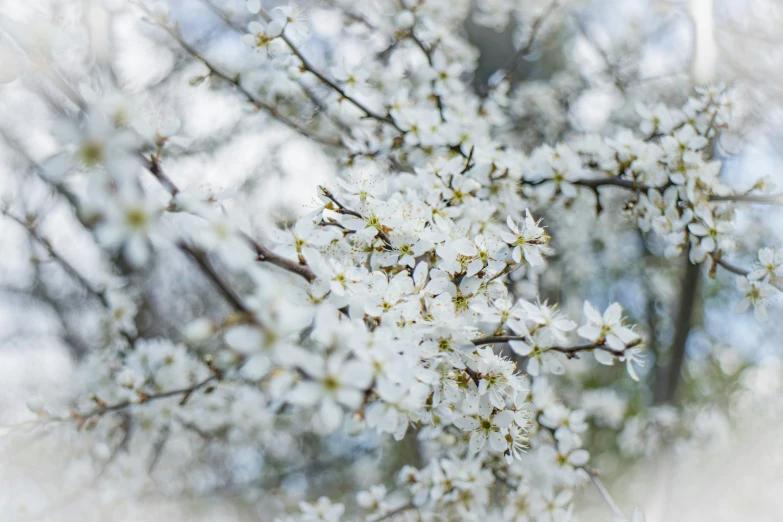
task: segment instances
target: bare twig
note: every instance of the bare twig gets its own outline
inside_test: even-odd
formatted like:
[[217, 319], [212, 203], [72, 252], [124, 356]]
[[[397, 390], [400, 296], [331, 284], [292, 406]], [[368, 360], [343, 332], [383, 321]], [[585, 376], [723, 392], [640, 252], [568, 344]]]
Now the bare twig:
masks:
[[125, 401], [112, 405], [101, 406], [85, 413], [73, 412], [72, 416], [78, 420], [83, 422], [93, 417], [98, 417], [110, 413], [117, 412], [136, 405], [155, 401], [181, 395], [189, 395], [201, 389], [206, 387], [211, 383], [220, 379], [222, 375], [219, 373], [214, 373], [207, 378], [191, 386], [150, 395], [146, 395], [139, 401]]
[[[598, 350], [605, 351], [618, 357], [623, 355], [624, 351], [612, 349], [603, 342], [589, 343], [589, 344], [566, 347], [555, 346], [547, 348], [547, 351], [556, 351], [564, 354], [569, 358], [576, 358], [578, 353], [587, 351]], [[524, 341], [529, 340], [524, 336], [488, 336], [472, 340], [472, 343], [477, 346], [488, 344], [506, 343], [510, 341]], [[626, 349], [638, 346], [642, 341], [640, 339], [626, 345]]]
[[[264, 110], [277, 120], [301, 134], [313, 140], [326, 145], [335, 146], [342, 146], [342, 141], [316, 135], [302, 125], [280, 113], [276, 107], [265, 102], [250, 92], [240, 81], [240, 75], [233, 76], [222, 71], [204, 57], [193, 47], [182, 38], [175, 27], [163, 24], [156, 24], [170, 35], [192, 57], [205, 65], [209, 70], [211, 75], [217, 76], [231, 84], [252, 104], [257, 108]], [[136, 4], [152, 18], [152, 14], [140, 3]]]
[[584, 468], [593, 483], [603, 499], [610, 508], [615, 516], [625, 521], [625, 517], [598, 476], [598, 472], [590, 467], [586, 466]]
[[710, 201], [730, 201], [747, 202], [763, 204], [783, 205], [783, 194], [769, 195], [754, 195], [738, 194], [736, 195], [710, 196]]
[[700, 277], [700, 269], [699, 265], [691, 263], [686, 255], [685, 260], [686, 266], [682, 277], [674, 336], [669, 353], [669, 361], [667, 366], [658, 368], [656, 379], [664, 379], [663, 385], [656, 384], [656, 389], [655, 403], [673, 402], [676, 396], [685, 355], [687, 339], [691, 330]]
[[[324, 115], [344, 132], [349, 133], [351, 128], [342, 121], [337, 118], [332, 116], [328, 111], [323, 101], [316, 96], [305, 83], [301, 78], [297, 78], [296, 82], [300, 87], [305, 95], [310, 99], [317, 109], [321, 111]], [[207, 7], [218, 17], [232, 30], [240, 35], [246, 33], [246, 29], [237, 23], [232, 21], [228, 13], [224, 12], [221, 8], [214, 4], [214, 0], [201, 0], [203, 4]]]
[[[325, 187], [321, 186], [319, 187], [323, 194], [333, 202], [338, 208], [337, 212], [341, 214], [350, 215], [366, 221], [368, 220], [360, 213], [345, 206], [337, 200], [333, 193]], [[392, 243], [384, 231], [377, 227], [376, 228], [378, 236], [384, 244], [387, 249], [393, 249]]]
[[37, 228], [34, 223], [20, 218], [12, 214], [5, 209], [0, 208], [0, 213], [22, 226], [35, 241], [44, 247], [50, 257], [54, 260], [71, 276], [91, 295], [100, 300], [104, 306], [110, 307], [104, 290], [93, 288], [92, 284], [69, 262], [64, 258], [54, 249], [49, 240], [42, 237], [38, 232]]
[[[337, 83], [330, 79], [316, 68], [308, 61], [297, 47], [284, 32], [279, 36], [285, 43], [296, 57], [300, 60], [303, 69], [311, 73], [323, 83], [361, 111], [368, 117], [393, 126], [399, 131], [401, 130], [390, 116], [384, 116], [372, 110], [345, 92]], [[267, 12], [262, 9], [259, 14], [268, 22], [272, 20], [271, 16]]]
[[[300, 264], [275, 253], [245, 232], [239, 231], [240, 236], [250, 244], [256, 253], [258, 261], [267, 262], [288, 271], [298, 275], [310, 282], [314, 281], [316, 277], [315, 273], [306, 265]], [[152, 175], [158, 179], [161, 184], [172, 196], [176, 196], [180, 191], [176, 184], [166, 175], [162, 168], [158, 157], [153, 156], [150, 158], [144, 158], [146, 168]]]
[[185, 243], [178, 243], [178, 248], [190, 256], [199, 266], [204, 274], [212, 281], [215, 286], [236, 311], [243, 312], [248, 318], [253, 316], [251, 311], [218, 272], [214, 268], [208, 259], [206, 253], [196, 248]]
[[624, 83], [617, 73], [617, 69], [616, 65], [612, 63], [605, 49], [597, 42], [589, 36], [588, 31], [581, 19], [577, 16], [574, 16], [575, 24], [577, 28], [584, 38], [597, 52], [606, 66], [608, 72], [611, 76], [615, 86], [621, 93], [625, 94], [625, 87]]
[[531, 26], [527, 41], [519, 48], [503, 67], [504, 72], [503, 79], [509, 79], [516, 69], [521, 59], [530, 52], [534, 44], [545, 21], [559, 5], [559, 0], [555, 0], [550, 5], [545, 12], [534, 21]]
[[373, 519], [368, 520], [368, 522], [380, 522], [386, 520], [403, 512], [415, 508], [412, 504], [406, 504], [399, 507], [385, 514], [380, 516]]
[[[717, 266], [719, 266], [732, 273], [742, 276], [747, 276], [750, 272], [750, 270], [734, 265], [722, 259], [721, 255], [722, 254], [718, 253], [712, 257], [713, 263]], [[778, 290], [783, 292], [783, 284], [779, 281], [770, 281], [770, 284]]]

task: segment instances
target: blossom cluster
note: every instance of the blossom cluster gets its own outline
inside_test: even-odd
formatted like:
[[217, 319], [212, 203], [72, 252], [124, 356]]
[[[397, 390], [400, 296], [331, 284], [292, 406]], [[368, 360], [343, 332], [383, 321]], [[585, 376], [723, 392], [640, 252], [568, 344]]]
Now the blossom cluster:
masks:
[[[680, 107], [639, 104], [635, 122], [609, 135], [572, 133], [524, 147], [512, 129], [540, 83], [513, 84], [514, 63], [495, 73], [481, 90], [469, 87], [479, 56], [460, 31], [467, 18], [494, 28], [505, 27], [510, 17], [525, 21], [514, 36], [516, 61], [523, 59], [563, 6], [530, 1], [454, 2], [334, 2], [345, 37], [366, 43], [355, 56], [310, 61], [302, 50], [311, 39], [306, 12], [294, 3], [267, 11], [259, 0], [249, 0], [243, 13], [231, 15], [207, 0], [248, 52], [251, 73], [235, 75], [187, 41], [169, 14], [139, 1], [125, 7], [154, 31], [210, 71], [190, 80], [189, 89], [229, 85], [231, 94], [339, 159], [338, 177], [308, 190], [313, 197], [306, 211], [289, 222], [259, 227], [253, 216], [232, 211], [237, 187], [220, 192], [182, 189], [167, 167], [198, 147], [176, 120], [151, 124], [138, 118], [134, 99], [104, 78], [69, 91], [75, 115], [49, 130], [58, 151], [44, 159], [23, 153], [42, 184], [69, 205], [78, 224], [98, 245], [103, 276], [97, 284], [66, 262], [13, 205], [3, 206], [96, 300], [106, 335], [79, 359], [73, 400], [65, 407], [34, 405], [40, 424], [60, 423], [89, 431], [98, 442], [89, 468], [99, 476], [112, 467], [137, 475], [164, 474], [167, 495], [235, 487], [238, 479], [230, 470], [213, 480], [187, 481], [179, 477], [181, 469], [228, 469], [241, 449], [264, 447], [263, 462], [291, 457], [300, 441], [315, 435], [328, 442], [340, 436], [416, 441], [425, 451], [421, 462], [398, 469], [395, 488], [378, 483], [356, 498], [368, 521], [407, 517], [415, 510], [420, 520], [571, 520], [575, 490], [596, 477], [586, 436], [593, 422], [619, 428], [624, 415], [613, 393], [587, 392], [577, 399], [560, 393], [558, 377], [572, 365], [624, 363], [624, 372], [588, 366], [634, 383], [646, 375], [645, 335], [622, 304], [602, 295], [581, 295], [577, 303], [552, 303], [540, 290], [552, 257], [562, 255], [559, 214], [592, 224], [608, 213], [657, 244], [657, 254], [736, 273], [744, 294], [735, 311], [754, 307], [757, 320], [767, 320], [766, 305], [783, 278], [783, 255], [773, 247], [760, 249], [754, 269], [746, 271], [725, 261], [736, 244], [733, 201], [764, 196], [758, 186], [741, 193], [723, 183], [713, 145], [732, 117], [732, 93], [721, 87], [701, 87]], [[144, 337], [139, 274], [174, 258], [189, 260], [222, 301]], [[337, 522], [345, 515], [345, 504], [324, 497], [289, 510], [293, 520]], [[128, 446], [151, 455], [146, 463], [121, 454]], [[152, 479], [138, 484], [138, 495], [156, 487]], [[556, 93], [548, 92], [549, 109], [559, 111]], [[565, 92], [570, 88], [567, 79], [550, 83]], [[312, 108], [311, 120], [299, 118]]]

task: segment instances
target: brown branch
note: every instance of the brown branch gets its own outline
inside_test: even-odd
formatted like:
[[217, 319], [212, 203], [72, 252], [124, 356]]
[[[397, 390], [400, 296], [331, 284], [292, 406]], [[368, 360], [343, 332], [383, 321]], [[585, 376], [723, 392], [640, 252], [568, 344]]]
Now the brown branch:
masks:
[[[596, 342], [587, 344], [568, 347], [555, 346], [547, 348], [547, 351], [556, 351], [565, 354], [569, 359], [576, 358], [578, 353], [586, 351], [599, 350], [605, 351], [619, 357], [623, 355], [624, 351], [612, 349], [604, 343], [606, 342]], [[526, 341], [528, 337], [522, 336], [488, 336], [472, 340], [472, 343], [477, 346], [488, 344], [506, 343], [510, 341]], [[642, 341], [640, 339], [626, 345], [626, 349], [639, 345]]]
[[189, 255], [198, 264], [202, 271], [212, 282], [234, 309], [247, 315], [247, 317], [251, 317], [252, 313], [242, 300], [215, 269], [209, 261], [205, 252], [187, 244], [182, 242], [178, 244], [178, 248]]
[[72, 412], [72, 416], [82, 423], [90, 418], [123, 410], [129, 407], [141, 404], [155, 401], [180, 395], [189, 395], [208, 385], [212, 382], [221, 379], [221, 373], [215, 373], [209, 377], [191, 386], [150, 395], [145, 396], [141, 402], [125, 401], [112, 405], [101, 406], [86, 413]]
[[[627, 189], [636, 192], [646, 191], [650, 188], [660, 189], [660, 187], [651, 187], [633, 180], [626, 179], [619, 176], [608, 176], [610, 177], [592, 178], [587, 178], [579, 179], [569, 182], [574, 185], [587, 187], [594, 190], [603, 186], [615, 186]], [[533, 181], [522, 180], [521, 183], [528, 186], [535, 186], [554, 181], [551, 177]]]
[[591, 480], [596, 487], [604, 501], [605, 501], [612, 511], [614, 515], [624, 521], [625, 517], [598, 476], [598, 472], [589, 466], [584, 466], [584, 469], [588, 474]]
[[[349, 133], [351, 128], [345, 123], [329, 114], [323, 101], [318, 98], [300, 78], [296, 78], [296, 82], [302, 90], [302, 91], [311, 101], [315, 106], [319, 110], [331, 121], [336, 125], [344, 132]], [[207, 7], [218, 17], [232, 30], [236, 33], [244, 34], [248, 31], [245, 28], [231, 20], [230, 16], [219, 7], [214, 4], [212, 0], [201, 0], [203, 4]]]
[[[398, 131], [403, 132], [390, 116], [384, 116], [373, 111], [357, 100], [345, 92], [345, 90], [323, 74], [308, 61], [294, 43], [285, 35], [284, 29], [280, 36], [285, 43], [296, 57], [301, 61], [302, 68], [315, 76], [320, 81], [356, 107], [368, 117], [384, 123], [394, 126]], [[266, 12], [262, 9], [259, 14], [269, 23], [273, 18]]]
[[[337, 200], [333, 193], [325, 187], [321, 186], [319, 187], [323, 194], [333, 202], [338, 208], [337, 212], [341, 214], [350, 215], [366, 221], [366, 220], [362, 214], [345, 206]], [[378, 236], [382, 241], [387, 249], [393, 249], [391, 241], [384, 231], [379, 228], [375, 227], [377, 231]]]
[[[276, 254], [246, 233], [241, 231], [239, 233], [252, 247], [256, 253], [258, 261], [267, 262], [276, 266], [305, 278], [309, 283], [316, 279], [315, 273], [306, 265], [301, 264]], [[158, 156], [153, 156], [149, 158], [144, 157], [145, 166], [150, 173], [159, 180], [161, 184], [174, 198], [180, 191], [176, 184], [166, 175], [161, 166]]]
[[656, 380], [660, 381], [655, 385], [655, 403], [674, 402], [678, 390], [683, 363], [685, 356], [687, 339], [691, 330], [700, 277], [700, 268], [698, 264], [692, 264], [686, 255], [686, 266], [682, 277], [680, 298], [677, 313], [674, 336], [669, 353], [669, 362], [667, 366], [658, 368]]
[[82, 287], [90, 294], [99, 300], [104, 306], [110, 307], [104, 290], [95, 289], [89, 281], [71, 264], [60, 255], [52, 246], [50, 242], [39, 234], [34, 223], [22, 219], [12, 214], [5, 209], [0, 208], [0, 213], [22, 226], [33, 239], [45, 248], [49, 256], [59, 264], [64, 270], [67, 273], [77, 280]]
[[466, 366], [464, 370], [477, 386], [479, 385], [480, 378], [478, 374], [478, 373]]
[[[409, 32], [409, 36], [424, 54], [431, 68], [434, 66], [434, 61], [432, 55], [433, 47], [428, 48], [414, 33], [414, 27], [412, 27]], [[435, 93], [436, 80], [434, 78], [430, 84], [439, 114], [442, 123], [446, 123], [443, 100], [439, 94]], [[472, 153], [472, 147], [471, 149], [471, 155]]]
[[503, 80], [510, 78], [516, 69], [522, 57], [530, 52], [536, 40], [544, 22], [559, 5], [559, 1], [555, 0], [550, 5], [545, 12], [532, 23], [527, 41], [521, 46], [507, 62], [503, 68], [505, 72], [503, 76]]
[[[593, 189], [604, 186], [614, 186], [630, 190], [637, 193], [646, 191], [652, 188], [658, 190], [664, 190], [667, 186], [659, 187], [651, 186], [632, 180], [617, 176], [610, 176], [610, 177], [578, 179], [570, 182], [572, 185], [582, 186]], [[708, 201], [730, 201], [745, 202], [776, 205], [783, 205], [783, 194], [765, 195], [733, 194], [735, 195], [708, 195]], [[521, 183], [530, 186], [535, 186], [554, 181], [550, 178], [543, 179], [534, 181], [522, 180]]]
[[369, 519], [368, 522], [380, 522], [388, 519], [405, 511], [416, 508], [413, 504], [406, 504], [399, 507], [385, 514], [380, 516], [373, 519]]
[[[217, 76], [231, 84], [252, 104], [258, 109], [263, 109], [275, 119], [301, 134], [313, 140], [329, 146], [343, 146], [342, 141], [316, 135], [302, 125], [281, 114], [277, 108], [265, 102], [254, 95], [246, 88], [241, 83], [239, 74], [232, 76], [227, 73], [223, 72], [205, 58], [194, 48], [189, 44], [183, 40], [178, 31], [173, 27], [160, 23], [156, 24], [169, 34], [191, 57], [204, 64], [209, 70], [211, 75]], [[135, 4], [139, 7], [151, 17], [153, 16], [142, 4]]]
[[[747, 276], [750, 272], [750, 270], [739, 267], [728, 262], [722, 259], [720, 251], [711, 257], [715, 267], [716, 266], [720, 266], [726, 270], [737, 275], [743, 276]], [[769, 283], [778, 290], [783, 292], [783, 283], [774, 280]]]
[[720, 196], [714, 195], [709, 197], [710, 201], [729, 201], [748, 202], [764, 204], [783, 205], [783, 194], [769, 195], [748, 195], [738, 194], [736, 195], [730, 195]]
[[298, 263], [275, 253], [242, 231], [242, 236], [250, 243], [256, 252], [258, 261], [266, 262], [302, 277], [309, 282], [313, 282], [317, 277], [315, 273], [305, 264]]

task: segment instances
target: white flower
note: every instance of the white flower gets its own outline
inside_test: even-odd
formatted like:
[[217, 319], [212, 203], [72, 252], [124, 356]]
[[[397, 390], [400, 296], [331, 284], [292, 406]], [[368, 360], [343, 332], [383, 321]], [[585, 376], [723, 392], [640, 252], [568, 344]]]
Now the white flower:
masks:
[[531, 375], [536, 376], [540, 375], [541, 370], [558, 375], [564, 373], [565, 369], [564, 362], [565, 356], [561, 353], [550, 349], [553, 345], [551, 335], [542, 329], [538, 329], [531, 334], [527, 328], [521, 321], [510, 320], [506, 323], [512, 330], [524, 338], [524, 340], [515, 340], [509, 341], [509, 345], [515, 353], [528, 358], [527, 371]]
[[293, 228], [288, 230], [272, 229], [268, 233], [278, 245], [273, 251], [283, 256], [303, 263], [322, 247], [328, 245], [334, 240], [339, 238], [343, 235], [337, 230], [318, 227], [312, 220], [307, 217], [300, 218]]
[[[585, 300], [584, 307], [584, 313], [589, 323], [582, 326], [576, 331], [580, 336], [600, 345], [605, 344], [613, 350], [620, 352], [624, 351], [630, 343], [636, 342], [640, 338], [636, 332], [622, 325], [622, 308], [618, 303], [614, 303], [607, 308], [603, 315], [589, 302]], [[612, 355], [597, 348], [594, 353], [597, 360], [603, 364], [612, 364], [613, 359]]]
[[293, 36], [297, 40], [302, 40], [308, 35], [309, 29], [305, 10], [296, 3], [292, 2], [287, 5], [275, 7], [273, 11], [281, 13], [285, 19], [285, 26], [286, 32], [289, 36]]
[[661, 102], [651, 109], [641, 103], [637, 103], [636, 108], [637, 112], [642, 119], [640, 129], [644, 135], [651, 136], [657, 133], [665, 135], [670, 133], [673, 128], [678, 124], [682, 117], [679, 111], [672, 111]]
[[558, 339], [562, 341], [566, 340], [566, 333], [573, 330], [578, 326], [575, 322], [569, 319], [561, 312], [556, 310], [556, 306], [551, 307], [544, 303], [540, 303], [534, 304], [521, 299], [518, 304], [525, 313], [527, 319], [539, 325], [548, 327], [550, 332]]
[[503, 429], [508, 427], [514, 419], [513, 412], [506, 410], [495, 414], [491, 414], [492, 409], [486, 400], [479, 399], [474, 401], [475, 406], [469, 408], [470, 414], [454, 419], [454, 424], [462, 430], [472, 432], [469, 443], [469, 449], [472, 454], [479, 453], [487, 441], [494, 452], [505, 452], [508, 446]]
[[161, 148], [168, 144], [172, 144], [179, 147], [187, 147], [193, 140], [177, 135], [181, 128], [181, 121], [177, 118], [166, 121], [157, 122], [141, 121], [136, 122], [134, 126], [135, 130], [148, 142], [155, 145], [156, 147]]
[[626, 369], [631, 378], [636, 381], [639, 381], [639, 377], [634, 366], [635, 365], [642, 367], [646, 367], [646, 362], [647, 358], [643, 348], [639, 346], [633, 346], [635, 347], [626, 348], [622, 356], [620, 356], [618, 360], [626, 362]]
[[472, 277], [478, 273], [486, 267], [490, 268], [493, 273], [499, 272], [506, 266], [504, 260], [506, 259], [508, 247], [505, 244], [493, 238], [480, 234], [472, 240], [475, 247], [475, 257], [468, 263], [466, 277]]
[[339, 296], [344, 296], [348, 291], [358, 287], [365, 274], [362, 270], [354, 266], [350, 263], [331, 258], [325, 258], [319, 255], [312, 264], [312, 267], [321, 280], [328, 282], [330, 290], [335, 294]]
[[665, 152], [672, 157], [681, 158], [684, 153], [698, 151], [707, 146], [708, 142], [707, 138], [697, 133], [693, 126], [686, 124], [676, 131], [673, 136], [665, 136], [661, 142]]
[[257, 21], [253, 21], [248, 24], [248, 32], [242, 36], [242, 41], [247, 45], [254, 49], [261, 57], [265, 57], [274, 54], [272, 45], [282, 33], [283, 29], [283, 24], [275, 20], [273, 20], [266, 24], [261, 23]]
[[749, 280], [760, 280], [766, 277], [770, 279], [775, 279], [783, 277], [783, 250], [777, 249], [773, 247], [759, 249], [758, 256], [758, 263], [757, 268], [753, 269], [747, 276]]
[[139, 144], [138, 139], [129, 131], [123, 128], [117, 129], [105, 114], [96, 110], [88, 114], [81, 125], [61, 121], [55, 129], [57, 135], [64, 143], [64, 151], [49, 158], [43, 165], [47, 177], [54, 181], [58, 181], [77, 168], [91, 169], [103, 166], [113, 178], [123, 183], [136, 173], [141, 163], [140, 158], [135, 149]]
[[544, 264], [542, 255], [545, 245], [549, 238], [545, 233], [544, 229], [540, 227], [533, 219], [529, 211], [530, 210], [526, 210], [526, 218], [518, 224], [514, 223], [510, 216], [507, 219], [507, 225], [512, 233], [505, 232], [501, 233], [502, 239], [508, 244], [514, 247], [512, 253], [513, 260], [517, 263], [522, 263], [523, 259], [532, 266], [540, 266]]
[[768, 298], [775, 294], [775, 288], [768, 284], [761, 281], [750, 281], [745, 277], [739, 277], [737, 280], [737, 288], [745, 294], [735, 307], [735, 313], [743, 313], [749, 308], [751, 304], [754, 306], [754, 315], [757, 320], [765, 323], [768, 319], [768, 314], [766, 308], [766, 302]]
[[302, 522], [339, 522], [345, 510], [344, 505], [339, 503], [332, 503], [326, 496], [321, 496], [316, 503], [311, 504], [303, 501], [298, 504], [301, 511], [301, 518]]
[[703, 261], [708, 253], [714, 252], [718, 245], [718, 241], [721, 236], [727, 234], [731, 229], [731, 224], [723, 220], [715, 222], [711, 208], [704, 206], [697, 206], [694, 213], [697, 217], [701, 219], [701, 222], [694, 221], [688, 225], [688, 229], [692, 234], [691, 238], [694, 245], [691, 249], [690, 254], [691, 261], [695, 263]]
[[367, 491], [360, 491], [357, 495], [357, 503], [365, 509], [374, 511], [381, 510], [385, 500], [387, 493], [386, 487], [383, 484], [371, 486]]
[[117, 331], [122, 331], [132, 335], [136, 334], [136, 327], [135, 320], [138, 309], [137, 305], [134, 299], [125, 293], [113, 288], [106, 288], [105, 293], [108, 310], [106, 321], [112, 332]]
[[320, 403], [318, 414], [319, 420], [326, 431], [332, 431], [339, 426], [343, 418], [343, 411], [340, 405], [353, 409], [358, 407], [362, 403], [364, 392], [370, 385], [373, 379], [372, 369], [364, 362], [357, 360], [347, 360], [344, 354], [336, 353], [331, 355], [325, 360], [315, 357], [300, 361], [300, 365], [304, 371], [310, 378], [300, 381], [290, 393], [287, 399], [292, 403], [302, 405], [315, 405]]
[[565, 489], [556, 494], [551, 488], [541, 490], [541, 494], [531, 501], [531, 508], [537, 515], [535, 520], [550, 522], [558, 522], [570, 519], [568, 508], [573, 498], [573, 491]]
[[116, 197], [105, 202], [104, 218], [97, 227], [96, 232], [101, 242], [108, 248], [114, 249], [120, 247], [128, 262], [135, 266], [141, 266], [146, 264], [150, 256], [149, 234], [155, 230], [161, 210], [158, 206], [141, 195], [126, 191]]

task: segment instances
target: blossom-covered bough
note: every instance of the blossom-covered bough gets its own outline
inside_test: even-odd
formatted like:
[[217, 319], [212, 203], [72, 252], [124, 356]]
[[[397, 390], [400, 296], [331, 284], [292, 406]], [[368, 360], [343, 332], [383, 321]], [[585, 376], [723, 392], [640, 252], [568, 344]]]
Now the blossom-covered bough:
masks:
[[[548, 270], [547, 258], [560, 255], [558, 233], [573, 219], [601, 220], [603, 215], [654, 238], [660, 255], [737, 274], [742, 297], [735, 310], [741, 313], [753, 305], [758, 321], [768, 320], [767, 302], [783, 284], [783, 255], [771, 245], [760, 248], [755, 265], [745, 270], [731, 262], [736, 204], [781, 203], [781, 196], [764, 194], [761, 182], [744, 191], [725, 185], [714, 149], [732, 114], [731, 90], [699, 86], [682, 106], [639, 105], [635, 124], [601, 136], [574, 132], [530, 144], [518, 134], [520, 103], [534, 83], [512, 83], [520, 63], [548, 30], [552, 35], [570, 12], [569, 2], [480, 2], [474, 11], [471, 2], [325, 2], [318, 13], [337, 13], [343, 30], [364, 44], [359, 66], [330, 57], [310, 60], [302, 50], [308, 39], [307, 12], [294, 4], [267, 10], [259, 0], [247, 1], [247, 12], [231, 14], [209, 0], [199, 7], [221, 16], [221, 26], [252, 50], [250, 73], [235, 73], [187, 38], [168, 11], [138, 0], [121, 5], [115, 16], [135, 17], [164, 45], [173, 45], [207, 71], [191, 79], [186, 89], [225, 88], [241, 100], [341, 160], [338, 177], [325, 185], [293, 188], [312, 193], [314, 203], [293, 223], [258, 230], [251, 215], [237, 215], [216, 196], [182, 189], [166, 165], [200, 145], [175, 135], [177, 126], [151, 128], [135, 122], [130, 94], [110, 86], [97, 70], [83, 74], [80, 89], [54, 65], [40, 75], [56, 79], [38, 93], [48, 104], [62, 106], [42, 155], [16, 127], [1, 128], [5, 143], [39, 189], [71, 207], [71, 216], [101, 249], [92, 266], [74, 266], [41, 231], [37, 211], [30, 211], [20, 194], [3, 204], [2, 214], [20, 227], [100, 308], [105, 334], [81, 348], [68, 405], [31, 404], [37, 418], [5, 431], [15, 433], [66, 431], [72, 444], [84, 446], [96, 487], [134, 475], [131, 495], [175, 497], [265, 487], [265, 470], [295, 452], [296, 440], [344, 441], [374, 433], [377, 441], [414, 441], [417, 456], [389, 474], [394, 480], [352, 495], [293, 506], [295, 495], [274, 505], [281, 520], [433, 520], [568, 520], [574, 512], [573, 492], [593, 481], [616, 517], [624, 517], [591, 466], [586, 411], [558, 393], [558, 377], [577, 361], [591, 358], [605, 366], [623, 363], [633, 381], [646, 366], [645, 338], [617, 302], [599, 308], [583, 295], [580, 316], [571, 316], [537, 291]], [[223, 299], [172, 328], [144, 334], [136, 315], [146, 297], [138, 273], [179, 253]], [[512, 14], [523, 21], [518, 50], [479, 90], [468, 86], [478, 58], [460, 28], [466, 19], [503, 28]], [[261, 447], [265, 465], [237, 473], [239, 450]], [[279, 95], [268, 96], [269, 78], [277, 78]]]

